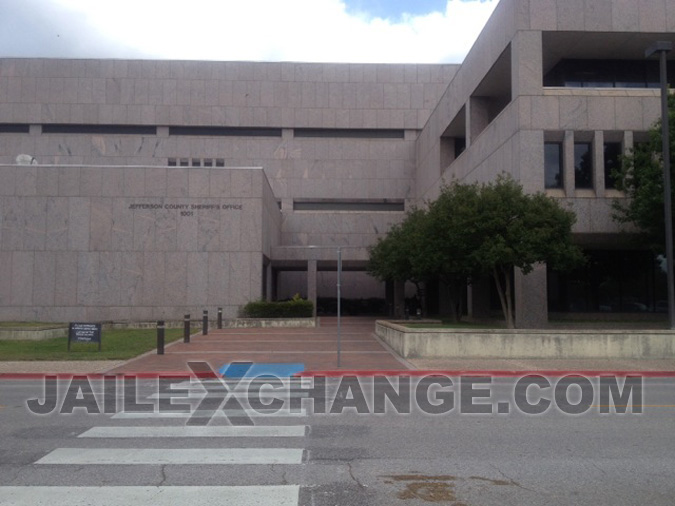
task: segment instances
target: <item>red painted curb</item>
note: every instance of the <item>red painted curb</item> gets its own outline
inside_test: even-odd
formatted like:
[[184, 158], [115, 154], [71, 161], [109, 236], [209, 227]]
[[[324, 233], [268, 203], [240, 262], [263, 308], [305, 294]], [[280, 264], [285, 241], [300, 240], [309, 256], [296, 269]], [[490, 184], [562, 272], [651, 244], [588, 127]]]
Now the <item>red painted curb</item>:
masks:
[[[650, 378], [668, 378], [675, 377], [675, 371], [639, 371], [617, 370], [526, 370], [518, 371], [496, 370], [316, 370], [297, 373], [294, 377], [302, 378], [321, 377], [342, 377], [346, 376], [361, 377], [390, 376], [426, 377], [441, 376], [450, 377], [471, 376], [494, 377], [511, 377], [538, 376], [553, 377], [576, 376], [592, 377], [607, 376], [638, 376]], [[100, 373], [5, 373], [0, 373], [0, 380], [42, 380], [48, 377], [55, 377], [60, 380], [70, 380], [74, 378], [85, 378], [95, 380], [100, 380], [111, 377], [118, 378], [165, 379], [188, 380], [196, 377], [203, 378], [220, 378], [220, 376], [209, 373], [195, 373], [180, 371], [182, 372], [143, 372], [135, 373], [131, 372], [104, 374]]]
[[197, 377], [202, 378], [217, 378], [221, 376], [209, 373], [173, 372], [141, 372], [137, 373], [129, 372], [105, 374], [101, 373], [46, 373], [0, 373], [0, 380], [26, 380], [43, 379], [48, 376], [55, 377], [60, 380], [77, 378], [100, 379], [113, 377], [118, 378], [130, 378], [153, 379], [159, 378], [164, 379], [176, 379], [183, 380]]
[[303, 371], [295, 376], [300, 377], [335, 377], [352, 376], [363, 377], [386, 376], [408, 376], [415, 377], [438, 376], [452, 377], [465, 376], [519, 377], [536, 375], [550, 377], [579, 376], [593, 377], [600, 376], [631, 376], [654, 377], [675, 377], [675, 371], [654, 371], [600, 370], [528, 370], [516, 371], [494, 370], [380, 370], [324, 370], [322, 371]]

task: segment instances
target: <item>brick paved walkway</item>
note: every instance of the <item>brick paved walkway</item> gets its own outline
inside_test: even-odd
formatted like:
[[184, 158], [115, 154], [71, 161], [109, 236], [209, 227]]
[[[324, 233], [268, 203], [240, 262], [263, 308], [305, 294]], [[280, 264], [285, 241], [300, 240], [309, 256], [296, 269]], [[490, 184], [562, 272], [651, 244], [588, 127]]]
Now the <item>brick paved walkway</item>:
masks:
[[[306, 371], [327, 370], [337, 369], [337, 318], [321, 317], [319, 326], [315, 328], [210, 329], [208, 336], [199, 335], [193, 336], [188, 344], [179, 341], [166, 347], [164, 356], [152, 353], [141, 356], [109, 371], [111, 373], [189, 372], [187, 362], [208, 362], [214, 370], [230, 362], [303, 363]], [[373, 336], [375, 319], [343, 317], [341, 323], [341, 370], [404, 370], [408, 368]]]

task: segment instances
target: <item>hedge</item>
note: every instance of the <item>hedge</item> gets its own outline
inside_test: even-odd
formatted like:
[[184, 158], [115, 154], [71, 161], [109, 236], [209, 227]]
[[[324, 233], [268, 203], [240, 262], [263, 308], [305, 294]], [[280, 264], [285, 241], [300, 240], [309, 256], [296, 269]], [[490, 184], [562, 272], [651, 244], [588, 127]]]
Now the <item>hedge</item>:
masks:
[[294, 300], [276, 302], [260, 301], [248, 302], [241, 311], [242, 317], [249, 318], [305, 318], [313, 316], [313, 302], [297, 298], [292, 299]]

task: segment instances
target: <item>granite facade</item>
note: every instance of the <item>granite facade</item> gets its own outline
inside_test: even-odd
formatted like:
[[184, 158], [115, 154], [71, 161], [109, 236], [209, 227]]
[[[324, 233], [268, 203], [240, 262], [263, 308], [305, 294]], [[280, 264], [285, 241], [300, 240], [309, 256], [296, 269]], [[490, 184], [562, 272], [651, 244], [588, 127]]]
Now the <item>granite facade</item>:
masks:
[[[263, 255], [269, 257], [272, 245], [279, 241], [280, 211], [261, 169], [212, 168], [189, 172], [183, 168], [133, 167], [79, 167], [1, 166], [0, 181], [5, 190], [0, 199], [0, 250], [3, 258], [0, 273], [0, 318], [12, 320], [145, 320], [178, 318], [187, 312], [199, 317], [202, 310], [223, 307], [225, 316], [235, 317], [240, 306], [261, 296]], [[184, 192], [174, 195], [167, 191], [173, 178], [187, 182]], [[35, 182], [30, 184], [11, 185], [18, 180]]]
[[[675, 40], [675, 8], [670, 0], [502, 0], [462, 65], [414, 65], [19, 59], [0, 59], [0, 199], [0, 318], [51, 319], [154, 319], [222, 305], [230, 317], [246, 300], [297, 293], [331, 296], [337, 246], [353, 272], [354, 293], [377, 294], [385, 289], [363, 274], [368, 247], [405, 216], [404, 211], [437, 196], [444, 181], [493, 181], [502, 171], [512, 174], [528, 192], [544, 191], [577, 211], [575, 230], [577, 240], [614, 247], [621, 242], [621, 228], [611, 219], [611, 201], [621, 194], [606, 187], [602, 170], [604, 141], [620, 142], [627, 151], [660, 115], [658, 89], [544, 86], [544, 75], [562, 59], [644, 59], [644, 49], [655, 40]], [[517, 319], [526, 326], [542, 325], [546, 318], [546, 274], [540, 269], [532, 276], [516, 276]], [[573, 150], [577, 141], [591, 142], [595, 168], [591, 188], [575, 189]], [[180, 210], [128, 209], [140, 202], [242, 205], [242, 210], [181, 216]], [[545, 189], [544, 142], [560, 142], [565, 156], [562, 188]], [[34, 155], [39, 165], [13, 166], [17, 154]], [[367, 204], [393, 202], [401, 208], [369, 211]], [[303, 210], [297, 203], [313, 202], [323, 209]], [[466, 144], [462, 153], [455, 153], [455, 140]], [[476, 301], [486, 299], [476, 288]]]

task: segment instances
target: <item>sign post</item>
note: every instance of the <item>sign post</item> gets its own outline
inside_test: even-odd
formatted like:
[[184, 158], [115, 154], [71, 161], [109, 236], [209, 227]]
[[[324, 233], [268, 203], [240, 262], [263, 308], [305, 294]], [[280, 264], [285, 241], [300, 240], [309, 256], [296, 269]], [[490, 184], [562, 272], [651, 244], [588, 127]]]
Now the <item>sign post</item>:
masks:
[[102, 336], [101, 323], [88, 323], [72, 322], [69, 323], [68, 344], [68, 351], [70, 351], [71, 343], [72, 342], [94, 343], [98, 342], [98, 351], [101, 351]]

